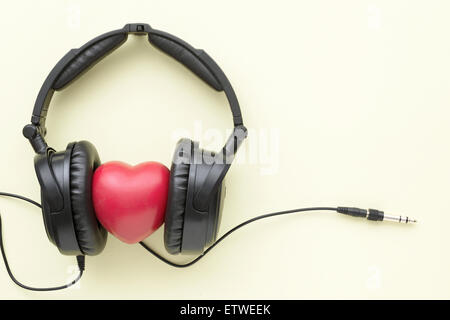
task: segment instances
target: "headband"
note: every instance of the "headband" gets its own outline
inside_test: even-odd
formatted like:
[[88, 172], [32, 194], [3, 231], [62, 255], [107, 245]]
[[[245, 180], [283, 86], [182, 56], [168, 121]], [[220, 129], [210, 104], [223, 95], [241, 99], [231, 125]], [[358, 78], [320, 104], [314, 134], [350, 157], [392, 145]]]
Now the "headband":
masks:
[[189, 69], [200, 78], [217, 91], [224, 91], [229, 103], [233, 118], [234, 127], [243, 127], [243, 121], [238, 100], [230, 82], [215, 61], [203, 50], [194, 48], [184, 41], [168, 33], [153, 29], [147, 24], [126, 24], [123, 28], [103, 34], [93, 39], [78, 49], [72, 49], [59, 61], [48, 75], [41, 88], [35, 103], [31, 119], [31, 125], [26, 125], [23, 131], [25, 137], [30, 140], [35, 152], [40, 153], [45, 152], [46, 145], [44, 139], [47, 130], [45, 124], [50, 102], [55, 91], [59, 91], [67, 86], [75, 79], [110, 53], [122, 45], [127, 39], [129, 34], [142, 35], [147, 35], [150, 43], [165, 53], [171, 56]]

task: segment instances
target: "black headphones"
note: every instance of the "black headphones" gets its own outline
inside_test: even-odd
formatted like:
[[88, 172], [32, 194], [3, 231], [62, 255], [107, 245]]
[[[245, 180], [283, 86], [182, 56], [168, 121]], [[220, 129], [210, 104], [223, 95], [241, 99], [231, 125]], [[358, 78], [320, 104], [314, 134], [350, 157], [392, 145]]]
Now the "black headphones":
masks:
[[64, 289], [76, 283], [82, 276], [85, 269], [85, 255], [96, 255], [102, 252], [106, 244], [107, 232], [97, 220], [92, 199], [92, 182], [94, 171], [101, 165], [99, 156], [94, 146], [86, 141], [69, 143], [65, 151], [57, 152], [48, 146], [44, 138], [46, 134], [45, 120], [53, 93], [64, 88], [90, 67], [126, 41], [129, 34], [147, 35], [150, 43], [179, 61], [217, 91], [224, 91], [229, 103], [233, 117], [234, 129], [221, 151], [216, 153], [198, 148], [200, 143], [183, 138], [177, 143], [171, 166], [165, 220], [164, 241], [167, 251], [171, 254], [183, 253], [198, 254], [196, 258], [186, 264], [178, 264], [168, 260], [142, 242], [139, 243], [148, 251], [162, 261], [174, 267], [188, 267], [197, 262], [226, 237], [247, 224], [266, 218], [294, 213], [312, 211], [331, 211], [375, 221], [389, 220], [404, 223], [417, 222], [407, 217], [387, 215], [382, 211], [373, 209], [369, 210], [351, 207], [310, 207], [267, 213], [242, 222], [216, 239], [221, 218], [221, 205], [223, 198], [223, 181], [239, 147], [247, 136], [247, 130], [244, 125], [239, 104], [231, 84], [217, 64], [203, 50], [195, 49], [184, 41], [170, 34], [153, 29], [147, 24], [126, 24], [124, 28], [106, 33], [90, 41], [78, 49], [72, 49], [57, 63], [46, 79], [37, 97], [30, 124], [24, 127], [23, 134], [30, 142], [36, 154], [34, 161], [36, 173], [41, 187], [41, 204], [18, 194], [0, 192], [0, 196], [12, 197], [24, 200], [42, 209], [46, 231], [49, 239], [64, 255], [76, 255], [80, 273], [76, 279], [66, 285], [47, 288], [35, 288], [24, 285], [15, 278], [9, 266], [3, 243], [1, 215], [0, 219], [0, 248], [7, 272], [14, 283], [27, 290], [46, 291]]
[[180, 139], [174, 153], [170, 176], [168, 202], [165, 218], [164, 240], [167, 251], [172, 254], [183, 253], [202, 253], [204, 249], [215, 241], [221, 217], [222, 183], [238, 148], [247, 135], [237, 98], [229, 81], [221, 69], [205, 51], [197, 49], [180, 39], [168, 33], [153, 29], [147, 24], [126, 24], [123, 28], [100, 35], [79, 48], [70, 50], [55, 66], [47, 77], [39, 92], [34, 108], [30, 124], [24, 127], [23, 134], [30, 142], [36, 154], [34, 162], [36, 172], [41, 188], [41, 199], [45, 226], [49, 240], [65, 255], [97, 255], [104, 249], [107, 238], [107, 232], [96, 219], [91, 193], [93, 173], [101, 163], [95, 147], [87, 141], [69, 143], [65, 151], [57, 152], [48, 146], [44, 139], [46, 132], [45, 122], [49, 106], [53, 93], [64, 88], [85, 71], [125, 42], [129, 34], [140, 35], [147, 35], [150, 43], [177, 60], [184, 65], [217, 91], [224, 91], [229, 103], [233, 117], [234, 131], [221, 151], [217, 154], [199, 148], [199, 143], [188, 139]]

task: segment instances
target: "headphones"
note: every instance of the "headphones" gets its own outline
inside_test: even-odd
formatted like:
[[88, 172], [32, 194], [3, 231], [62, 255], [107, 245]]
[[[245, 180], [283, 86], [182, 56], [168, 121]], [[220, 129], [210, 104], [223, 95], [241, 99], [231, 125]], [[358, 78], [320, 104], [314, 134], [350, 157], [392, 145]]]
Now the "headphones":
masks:
[[223, 199], [223, 181], [239, 146], [247, 136], [247, 130], [244, 125], [238, 100], [229, 81], [221, 69], [205, 51], [194, 48], [184, 41], [168, 33], [153, 29], [147, 23], [126, 24], [123, 28], [100, 35], [79, 48], [70, 50], [56, 65], [47, 77], [39, 92], [32, 114], [31, 123], [24, 127], [23, 134], [30, 142], [35, 152], [34, 166], [41, 189], [41, 201], [45, 227], [49, 240], [65, 255], [96, 255], [101, 253], [107, 242], [107, 231], [98, 221], [95, 214], [92, 198], [92, 180], [94, 172], [101, 164], [99, 155], [93, 144], [87, 141], [82, 141], [69, 143], [65, 151], [56, 151], [47, 145], [45, 140], [46, 130], [45, 123], [51, 99], [54, 93], [66, 87], [101, 59], [122, 45], [127, 39], [129, 34], [148, 37], [148, 41], [154, 46], [183, 64], [215, 90], [224, 92], [228, 100], [233, 118], [234, 130], [221, 151], [216, 153], [200, 149], [199, 143], [186, 138], [179, 141], [176, 146], [171, 167], [167, 207], [165, 216], [164, 241], [167, 251], [172, 254], [185, 253], [201, 253], [216, 240], [221, 217], [221, 203]]
[[92, 190], [94, 171], [101, 165], [100, 158], [93, 144], [83, 141], [69, 143], [65, 151], [56, 151], [47, 145], [45, 139], [46, 131], [45, 122], [51, 99], [55, 91], [63, 89], [95, 63], [123, 44], [131, 33], [139, 36], [147, 35], [150, 43], [184, 65], [215, 90], [224, 92], [228, 100], [233, 118], [234, 128], [223, 148], [217, 153], [201, 149], [198, 142], [184, 138], [177, 143], [171, 165], [165, 216], [164, 237], [165, 248], [171, 254], [186, 253], [199, 255], [188, 263], [178, 264], [168, 260], [142, 242], [139, 243], [149, 252], [168, 265], [181, 268], [190, 266], [202, 259], [211, 249], [235, 231], [255, 221], [276, 216], [309, 211], [330, 211], [374, 221], [388, 220], [403, 223], [413, 223], [417, 221], [405, 216], [385, 215], [383, 211], [372, 209], [367, 210], [353, 207], [310, 207], [267, 213], [244, 221], [217, 238], [221, 217], [221, 208], [224, 192], [223, 182], [239, 147], [247, 136], [247, 130], [244, 125], [238, 100], [229, 81], [221, 69], [205, 51], [194, 48], [179, 38], [165, 32], [153, 29], [147, 24], [126, 24], [123, 28], [100, 35], [79, 48], [70, 50], [56, 65], [47, 77], [39, 92], [32, 114], [31, 123], [24, 127], [23, 134], [29, 141], [35, 151], [34, 166], [41, 189], [41, 204], [18, 194], [0, 192], [0, 196], [11, 197], [26, 201], [42, 209], [47, 238], [65, 255], [75, 255], [80, 272], [76, 279], [65, 285], [47, 288], [37, 288], [24, 285], [15, 278], [9, 266], [3, 242], [2, 221], [0, 215], [0, 249], [7, 272], [14, 283], [25, 289], [39, 291], [50, 291], [68, 288], [80, 280], [85, 269], [85, 255], [99, 255], [106, 245], [107, 231], [98, 221], [94, 208]]

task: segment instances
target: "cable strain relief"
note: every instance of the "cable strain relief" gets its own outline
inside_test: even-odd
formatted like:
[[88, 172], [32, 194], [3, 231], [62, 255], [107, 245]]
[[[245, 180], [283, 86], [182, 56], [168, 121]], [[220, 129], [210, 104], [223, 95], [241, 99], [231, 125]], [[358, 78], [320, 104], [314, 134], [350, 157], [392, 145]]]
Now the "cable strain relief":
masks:
[[338, 207], [337, 210], [338, 213], [344, 214], [356, 217], [363, 217], [363, 218], [367, 216], [367, 210], [353, 207]]
[[78, 266], [80, 271], [83, 272], [85, 269], [85, 256], [83, 255], [80, 255], [76, 256]]

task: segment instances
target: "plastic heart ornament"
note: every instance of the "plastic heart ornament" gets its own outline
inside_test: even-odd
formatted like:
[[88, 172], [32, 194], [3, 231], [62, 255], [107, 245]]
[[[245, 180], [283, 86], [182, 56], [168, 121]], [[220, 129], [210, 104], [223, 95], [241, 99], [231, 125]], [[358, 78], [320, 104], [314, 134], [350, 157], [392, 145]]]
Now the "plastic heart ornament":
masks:
[[93, 177], [92, 193], [94, 207], [98, 220], [112, 234], [122, 241], [130, 244], [139, 242], [148, 237], [163, 224], [166, 208], [170, 173], [167, 167], [157, 162], [147, 162], [134, 166], [115, 161], [106, 163], [97, 168]]

